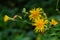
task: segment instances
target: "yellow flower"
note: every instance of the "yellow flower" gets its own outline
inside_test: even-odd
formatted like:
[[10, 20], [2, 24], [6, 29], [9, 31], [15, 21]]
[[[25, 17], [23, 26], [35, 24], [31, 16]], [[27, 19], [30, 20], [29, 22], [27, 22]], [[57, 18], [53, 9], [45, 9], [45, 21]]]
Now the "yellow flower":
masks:
[[31, 25], [36, 26], [35, 30], [34, 28], [35, 32], [42, 32], [43, 34], [44, 30], [45, 29], [43, 28], [48, 26], [44, 25], [48, 23], [48, 20], [40, 19], [34, 21], [36, 22]]
[[36, 40], [41, 40], [39, 34], [36, 38]]
[[35, 9], [35, 8], [29, 11], [30, 13], [29, 18], [31, 19], [29, 20], [34, 20], [40, 18], [41, 15], [40, 14], [42, 10], [42, 8], [37, 8]]
[[59, 23], [54, 19], [52, 19], [50, 23], [50, 25], [55, 25]]
[[10, 19], [9, 18], [6, 14], [4, 17], [4, 22], [6, 22]]

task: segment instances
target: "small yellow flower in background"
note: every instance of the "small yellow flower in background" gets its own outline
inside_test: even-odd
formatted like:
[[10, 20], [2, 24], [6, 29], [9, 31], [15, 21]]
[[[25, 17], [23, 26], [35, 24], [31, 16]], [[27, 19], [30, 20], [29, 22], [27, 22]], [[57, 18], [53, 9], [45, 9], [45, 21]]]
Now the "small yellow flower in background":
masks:
[[43, 28], [48, 26], [44, 25], [48, 23], [48, 21], [43, 19], [39, 19], [34, 21], [36, 22], [31, 25], [35, 26], [37, 27], [33, 30], [36, 32], [42, 32], [43, 34], [44, 30], [45, 29]]
[[36, 38], [36, 40], [41, 40], [39, 34]]
[[42, 8], [37, 8], [35, 9], [35, 8], [29, 11], [30, 13], [29, 18], [31, 19], [29, 20], [34, 20], [40, 18], [41, 15], [40, 14], [42, 10]]
[[5, 15], [4, 18], [4, 22], [7, 22], [9, 20], [9, 16]]
[[50, 25], [55, 25], [59, 23], [54, 19], [52, 19], [50, 23]]

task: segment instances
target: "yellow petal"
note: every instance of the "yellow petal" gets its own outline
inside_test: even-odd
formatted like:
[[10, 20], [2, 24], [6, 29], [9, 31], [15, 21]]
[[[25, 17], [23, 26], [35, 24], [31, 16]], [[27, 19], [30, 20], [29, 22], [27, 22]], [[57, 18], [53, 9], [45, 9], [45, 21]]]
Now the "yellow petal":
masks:
[[6, 14], [4, 17], [4, 22], [6, 22], [10, 19], [9, 18]]

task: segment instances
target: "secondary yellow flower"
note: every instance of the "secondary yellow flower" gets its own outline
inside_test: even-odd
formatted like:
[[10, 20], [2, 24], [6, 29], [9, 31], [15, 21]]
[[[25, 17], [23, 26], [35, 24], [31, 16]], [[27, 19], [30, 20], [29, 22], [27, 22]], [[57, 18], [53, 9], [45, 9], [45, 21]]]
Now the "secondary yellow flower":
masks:
[[36, 38], [36, 40], [41, 40], [39, 34]]
[[55, 25], [59, 23], [54, 19], [52, 19], [50, 23], [50, 25]]
[[4, 22], [6, 22], [10, 19], [9, 18], [6, 14], [4, 17]]
[[48, 26], [44, 25], [48, 23], [48, 20], [40, 19], [39, 20], [35, 20], [35, 21], [36, 22], [31, 25], [36, 26], [35, 31], [36, 32], [42, 32], [43, 34], [44, 30], [45, 29], [43, 28]]
[[34, 20], [40, 18], [41, 15], [40, 14], [42, 10], [42, 8], [37, 8], [35, 9], [35, 8], [29, 11], [30, 13], [29, 18], [31, 19], [29, 20]]

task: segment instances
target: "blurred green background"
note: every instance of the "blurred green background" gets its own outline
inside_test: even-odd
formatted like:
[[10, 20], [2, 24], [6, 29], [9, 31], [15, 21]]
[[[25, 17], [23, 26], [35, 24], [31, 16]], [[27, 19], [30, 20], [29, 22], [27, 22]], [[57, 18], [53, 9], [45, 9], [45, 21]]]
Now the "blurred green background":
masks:
[[[59, 6], [60, 0], [4, 0], [0, 0], [0, 40], [36, 40], [37, 36], [37, 34], [33, 31], [35, 27], [31, 27], [33, 26], [24, 22], [19, 22], [22, 20], [14, 21], [9, 21], [5, 23], [3, 19], [4, 17], [4, 15], [8, 15], [9, 17], [13, 17], [15, 15], [22, 15], [20, 16], [24, 15], [22, 13], [22, 9], [25, 8], [26, 8], [28, 12], [30, 9], [39, 7], [43, 8], [44, 12], [46, 13], [48, 18], [50, 19], [55, 18], [56, 20], [59, 20], [60, 18], [60, 11], [56, 11], [56, 8], [60, 10], [60, 4]], [[57, 25], [55, 26], [51, 29], [49, 31], [45, 32], [44, 36], [43, 37], [40, 33], [40, 36], [41, 40], [60, 40], [60, 25]], [[57, 1], [59, 2], [57, 7]], [[28, 21], [27, 17], [26, 19], [23, 20], [26, 20], [27, 19]], [[60, 21], [58, 21], [58, 22], [59, 22]]]

